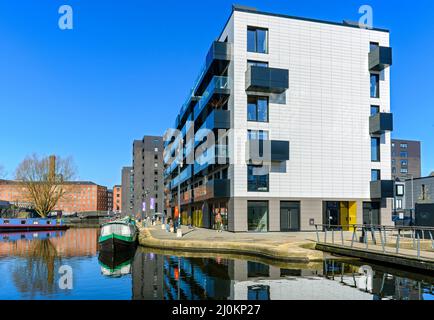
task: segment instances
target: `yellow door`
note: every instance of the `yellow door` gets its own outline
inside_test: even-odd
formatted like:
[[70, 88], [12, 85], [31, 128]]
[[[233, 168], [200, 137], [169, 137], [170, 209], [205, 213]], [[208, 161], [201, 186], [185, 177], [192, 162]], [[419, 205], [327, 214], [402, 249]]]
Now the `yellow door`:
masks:
[[[349, 225], [353, 225], [357, 224], [357, 202], [352, 201], [354, 202], [349, 202], [349, 219], [348, 223]], [[354, 231], [354, 227], [351, 227], [349, 231]]]
[[349, 206], [348, 202], [340, 202], [340, 225], [342, 225], [342, 230], [344, 231], [348, 231], [349, 217]]

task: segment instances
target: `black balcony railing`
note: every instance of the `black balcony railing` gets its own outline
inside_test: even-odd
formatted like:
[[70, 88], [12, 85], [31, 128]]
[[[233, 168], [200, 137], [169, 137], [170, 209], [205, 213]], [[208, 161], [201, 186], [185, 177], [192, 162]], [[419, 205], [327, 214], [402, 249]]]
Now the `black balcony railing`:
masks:
[[393, 114], [391, 113], [379, 113], [370, 117], [370, 133], [373, 134], [381, 134], [387, 131], [393, 131]]
[[289, 71], [285, 69], [271, 68], [267, 67], [255, 66], [249, 66], [246, 72], [246, 90], [251, 91], [269, 93], [282, 93], [286, 91], [289, 87]]
[[388, 67], [392, 65], [392, 48], [388, 47], [378, 47], [369, 53], [369, 69], [372, 71], [381, 71]]
[[376, 181], [372, 181], [370, 185], [371, 197], [373, 199], [378, 199], [393, 198], [394, 196], [394, 181], [392, 180], [380, 180]]

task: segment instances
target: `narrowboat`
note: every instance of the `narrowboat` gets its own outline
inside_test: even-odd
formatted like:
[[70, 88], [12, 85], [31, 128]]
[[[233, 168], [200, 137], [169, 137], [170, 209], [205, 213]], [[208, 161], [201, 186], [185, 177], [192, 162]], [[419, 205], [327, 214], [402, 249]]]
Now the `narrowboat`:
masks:
[[98, 259], [101, 268], [101, 272], [104, 276], [113, 277], [120, 277], [131, 273], [131, 266], [135, 253], [135, 249], [130, 249], [122, 251], [112, 252], [104, 251], [100, 252]]
[[99, 239], [100, 251], [116, 252], [117, 251], [127, 251], [132, 249], [130, 248], [134, 248], [137, 242], [138, 230], [135, 221], [129, 217], [127, 217], [122, 219], [109, 222], [102, 225]]
[[3, 232], [29, 231], [59, 230], [65, 230], [69, 227], [61, 220], [57, 219], [35, 218], [0, 218], [0, 231]]

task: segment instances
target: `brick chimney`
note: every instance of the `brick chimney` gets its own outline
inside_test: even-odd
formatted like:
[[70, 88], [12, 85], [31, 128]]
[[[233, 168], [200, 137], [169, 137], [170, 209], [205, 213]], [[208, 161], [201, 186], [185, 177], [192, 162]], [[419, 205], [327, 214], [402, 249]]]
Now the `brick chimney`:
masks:
[[52, 155], [49, 158], [49, 178], [54, 181], [56, 169], [56, 156]]

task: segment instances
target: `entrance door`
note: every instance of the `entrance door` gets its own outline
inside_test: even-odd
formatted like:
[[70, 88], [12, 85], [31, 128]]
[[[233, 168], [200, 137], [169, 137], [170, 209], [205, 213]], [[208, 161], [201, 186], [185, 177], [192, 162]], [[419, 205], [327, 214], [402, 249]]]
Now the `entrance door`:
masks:
[[280, 226], [281, 232], [289, 232], [300, 231], [300, 202], [281, 202], [280, 215]]
[[379, 225], [381, 224], [380, 213], [380, 203], [378, 202], [365, 202], [363, 205], [363, 224], [366, 225]]
[[339, 215], [340, 207], [339, 202], [326, 202], [325, 205], [324, 220], [324, 224], [329, 228], [340, 224], [340, 219], [339, 221], [340, 213]]

